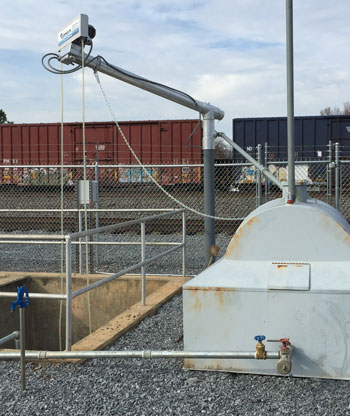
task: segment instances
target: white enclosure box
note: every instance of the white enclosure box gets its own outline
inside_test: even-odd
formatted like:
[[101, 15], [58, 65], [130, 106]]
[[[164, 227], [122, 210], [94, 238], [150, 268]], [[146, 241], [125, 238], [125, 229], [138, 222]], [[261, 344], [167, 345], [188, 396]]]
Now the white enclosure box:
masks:
[[[296, 376], [350, 379], [350, 244], [349, 225], [339, 212], [323, 202], [310, 199], [290, 205], [282, 198], [263, 205], [250, 214], [241, 225], [232, 239], [223, 258], [183, 286], [184, 320], [184, 349], [192, 351], [254, 351], [256, 343], [254, 336], [262, 333], [268, 339], [290, 338], [293, 350], [291, 375]], [[185, 360], [185, 367], [200, 370], [215, 370], [278, 375], [275, 360], [196, 360]], [[265, 342], [267, 351], [279, 351], [281, 344]]]
[[57, 35], [58, 45], [58, 51], [60, 51], [66, 46], [73, 42], [75, 40], [81, 37], [88, 38], [88, 16], [84, 14], [80, 14], [67, 25], [59, 31]]

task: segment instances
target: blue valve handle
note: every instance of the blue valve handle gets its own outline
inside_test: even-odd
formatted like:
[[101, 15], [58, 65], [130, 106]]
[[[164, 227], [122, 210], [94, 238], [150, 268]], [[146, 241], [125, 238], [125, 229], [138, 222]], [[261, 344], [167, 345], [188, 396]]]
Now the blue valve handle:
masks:
[[263, 335], [256, 335], [254, 338], [255, 340], [260, 342], [264, 340], [265, 340], [266, 337]]
[[29, 295], [28, 288], [23, 286], [19, 286], [18, 288], [17, 286], [17, 297], [16, 301], [12, 302], [11, 307], [11, 311], [15, 311], [16, 307], [23, 308], [27, 307], [29, 304]]

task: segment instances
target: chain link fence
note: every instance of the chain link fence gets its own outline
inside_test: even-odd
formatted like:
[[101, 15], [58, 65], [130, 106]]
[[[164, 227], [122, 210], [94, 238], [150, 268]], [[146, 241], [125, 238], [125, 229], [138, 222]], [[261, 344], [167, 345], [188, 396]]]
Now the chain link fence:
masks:
[[[179, 208], [178, 204], [161, 191], [139, 167], [134, 165], [103, 165], [96, 164], [87, 166], [86, 173], [87, 180], [84, 192], [84, 170], [82, 165], [66, 165], [62, 168], [56, 165], [0, 165], [0, 233], [69, 233], [111, 224]], [[281, 196], [281, 191], [269, 182], [253, 167], [243, 161], [232, 163], [229, 159], [218, 160], [215, 167], [216, 185], [216, 216], [230, 219], [216, 219], [217, 244], [220, 248], [220, 255], [224, 254], [226, 247], [242, 220], [259, 205]], [[348, 149], [331, 143], [328, 147], [296, 152], [296, 180], [307, 182], [310, 196], [326, 202], [339, 209], [349, 221], [350, 217], [350, 161]], [[125, 230], [121, 233], [103, 236], [108, 244], [103, 245], [104, 240], [98, 241], [98, 245], [90, 244], [88, 251], [83, 242], [73, 257], [76, 271], [83, 271], [84, 257], [87, 251], [90, 264], [90, 271], [112, 272], [114, 267], [128, 267], [139, 254], [140, 231], [134, 228]], [[147, 170], [172, 196], [191, 208], [203, 212], [203, 164], [148, 165]], [[22, 255], [17, 245], [1, 244], [0, 270], [13, 270], [60, 271], [62, 266], [60, 245], [52, 246], [37, 245], [28, 249], [28, 254]], [[192, 275], [204, 269], [203, 239], [204, 218], [188, 210], [187, 215], [187, 271]], [[150, 244], [148, 248], [155, 255], [159, 249], [151, 242], [177, 242], [181, 240], [182, 226], [181, 218], [172, 217], [147, 224], [146, 235]], [[287, 181], [286, 149], [258, 145], [258, 149], [251, 149], [251, 153], [281, 181]], [[166, 260], [153, 272], [170, 273], [179, 272], [181, 261], [174, 267], [180, 254], [174, 252], [173, 259]], [[110, 245], [112, 241], [129, 244], [114, 246]]]

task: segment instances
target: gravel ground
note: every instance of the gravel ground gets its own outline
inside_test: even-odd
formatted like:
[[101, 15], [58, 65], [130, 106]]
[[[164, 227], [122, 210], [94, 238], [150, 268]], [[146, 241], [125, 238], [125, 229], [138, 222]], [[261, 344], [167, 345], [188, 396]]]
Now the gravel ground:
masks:
[[[350, 415], [350, 395], [348, 391], [349, 384], [345, 381], [264, 376], [239, 375], [230, 373], [185, 371], [180, 360], [91, 360], [81, 365], [62, 364], [37, 367], [27, 363], [27, 390], [21, 394], [19, 386], [19, 362], [0, 362], [0, 415], [19, 415], [24, 413], [28, 415], [138, 415], [263, 415], [267, 414], [320, 415]], [[183, 349], [183, 344], [174, 342], [182, 332], [182, 297], [178, 296], [161, 308], [156, 315], [147, 319], [117, 342], [111, 349]], [[39, 251], [37, 246], [3, 246], [0, 259], [0, 270], [25, 270], [50, 271], [57, 266], [57, 247], [43, 245]], [[187, 253], [190, 273], [196, 274], [202, 270], [203, 260], [200, 255], [202, 251], [202, 235], [188, 236]], [[102, 268], [107, 266], [108, 271], [121, 263], [135, 260], [135, 249], [118, 250], [108, 247], [103, 250]], [[147, 270], [157, 273], [179, 273], [181, 268], [180, 256], [176, 253], [152, 266]], [[230, 238], [225, 234], [218, 234], [217, 239], [222, 255]], [[181, 235], [174, 234], [166, 236], [167, 241], [181, 241]], [[137, 239], [137, 236], [122, 234], [117, 239]], [[149, 248], [149, 254], [155, 254], [158, 248]], [[149, 239], [159, 240], [159, 236], [153, 234]], [[105, 239], [117, 238], [115, 234]]]
[[[0, 361], [0, 415], [137, 415], [279, 415], [285, 414], [300, 415], [350, 415], [350, 399], [347, 381], [245, 375], [215, 372], [187, 371], [183, 369], [181, 360], [100, 360], [89, 360], [81, 365], [66, 364], [37, 367], [27, 363], [27, 390], [21, 394], [19, 386], [19, 362], [8, 362]], [[183, 349], [182, 344], [174, 342], [182, 332], [182, 297], [178, 296], [165, 305], [152, 317], [148, 318], [117, 342], [111, 349]]]

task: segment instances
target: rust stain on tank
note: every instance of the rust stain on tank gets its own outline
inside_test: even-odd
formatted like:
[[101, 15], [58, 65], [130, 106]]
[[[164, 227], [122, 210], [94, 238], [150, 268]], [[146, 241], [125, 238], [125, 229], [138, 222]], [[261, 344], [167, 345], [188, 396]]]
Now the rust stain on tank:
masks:
[[196, 290], [192, 290], [194, 291], [191, 291], [192, 302], [192, 306], [193, 310], [200, 311], [201, 311], [203, 306], [202, 300], [200, 297], [200, 293]]
[[184, 368], [194, 369], [195, 367], [194, 361], [190, 359], [185, 359], [184, 362]]
[[239, 258], [239, 247], [240, 241], [245, 234], [250, 231], [251, 228], [254, 224], [259, 222], [259, 218], [255, 216], [251, 218], [241, 227], [240, 227], [234, 235], [228, 247], [224, 257], [230, 257], [235, 256], [235, 258]]
[[287, 268], [289, 266], [281, 264], [276, 266], [278, 267], [277, 268], [278, 270]]

